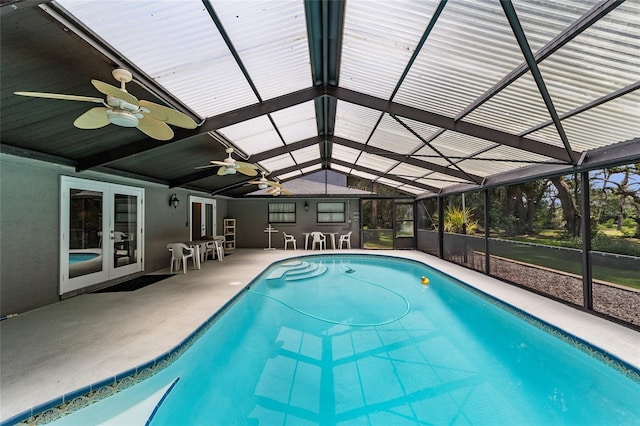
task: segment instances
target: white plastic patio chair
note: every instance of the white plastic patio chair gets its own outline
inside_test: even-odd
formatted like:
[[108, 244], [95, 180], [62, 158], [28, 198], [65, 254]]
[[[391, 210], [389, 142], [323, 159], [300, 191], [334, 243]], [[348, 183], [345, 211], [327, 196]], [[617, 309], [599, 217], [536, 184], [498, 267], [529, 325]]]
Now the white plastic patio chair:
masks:
[[311, 233], [312, 239], [312, 251], [315, 247], [316, 243], [318, 244], [318, 248], [321, 250], [326, 249], [326, 236], [321, 232], [313, 232]]
[[173, 273], [174, 268], [175, 267], [176, 273], [182, 265], [184, 275], [187, 273], [187, 259], [191, 256], [195, 269], [197, 266], [195, 255], [195, 249], [187, 246], [186, 244], [180, 243], [170, 243], [166, 245], [168, 249], [171, 253], [171, 260], [170, 273]]
[[219, 240], [214, 240], [213, 243], [215, 247], [218, 262], [222, 262], [222, 261], [224, 257], [224, 249], [223, 242]]
[[204, 258], [205, 262], [208, 258], [209, 254], [211, 254], [211, 260], [215, 259], [217, 252], [217, 248], [215, 242], [216, 241], [209, 241], [205, 243]]
[[350, 239], [351, 237], [352, 231], [351, 231], [346, 234], [340, 236], [339, 239], [339, 246], [338, 244], [339, 249], [342, 249], [343, 247], [343, 243], [346, 243], [348, 249], [351, 249]]
[[296, 240], [294, 236], [283, 232], [284, 238], [284, 249], [287, 250], [288, 244], [292, 242], [293, 248], [295, 250], [297, 249], [296, 244]]

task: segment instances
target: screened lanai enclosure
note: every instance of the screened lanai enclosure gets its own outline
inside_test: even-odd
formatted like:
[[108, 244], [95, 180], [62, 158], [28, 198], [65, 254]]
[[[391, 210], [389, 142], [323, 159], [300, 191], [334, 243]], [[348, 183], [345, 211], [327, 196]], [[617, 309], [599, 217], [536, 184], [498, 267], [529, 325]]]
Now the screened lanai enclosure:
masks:
[[[419, 249], [633, 326], [640, 327], [639, 197], [640, 127], [640, 0], [434, 0], [360, 1], [356, 0], [146, 1], [57, 0], [1, 2], [1, 152], [71, 166], [78, 172], [100, 172], [231, 199], [266, 199], [243, 173], [220, 175], [210, 161], [223, 161], [233, 147], [233, 159], [254, 164], [265, 177], [286, 187], [295, 180], [325, 170], [339, 173], [366, 186], [390, 189], [360, 196], [360, 228], [362, 247]], [[156, 115], [166, 137], [156, 138], [148, 127], [123, 127], [114, 116], [123, 112], [131, 125], [131, 107], [143, 118], [142, 99], [179, 111], [195, 122], [195, 129]], [[115, 68], [131, 72], [131, 81], [116, 81]], [[114, 87], [108, 91], [116, 104], [102, 101], [103, 82]], [[74, 126], [76, 119], [87, 114], [98, 124]], [[16, 91], [38, 92], [40, 97], [17, 96]], [[42, 93], [67, 95], [47, 99]]]

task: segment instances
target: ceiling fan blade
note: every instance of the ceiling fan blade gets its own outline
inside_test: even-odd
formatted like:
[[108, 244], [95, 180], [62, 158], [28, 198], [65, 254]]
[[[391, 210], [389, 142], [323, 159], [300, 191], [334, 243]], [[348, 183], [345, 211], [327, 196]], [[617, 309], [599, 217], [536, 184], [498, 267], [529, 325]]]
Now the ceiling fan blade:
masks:
[[226, 166], [229, 164], [223, 161], [211, 160], [211, 164], [218, 166]]
[[258, 172], [253, 168], [251, 167], [247, 167], [245, 164], [247, 163], [235, 163], [238, 165], [237, 170], [239, 172], [245, 175], [250, 176], [257, 176]]
[[146, 116], [143, 116], [139, 121], [137, 128], [150, 137], [159, 140], [169, 140], [173, 138], [174, 134], [173, 130], [165, 123]]
[[194, 168], [196, 169], [203, 169], [217, 167], [216, 165], [207, 165], [205, 166], [200, 166]]
[[282, 185], [276, 182], [271, 181], [267, 181], [266, 184], [272, 187], [281, 188], [282, 186]]
[[243, 162], [237, 161], [235, 161], [236, 164], [240, 166], [242, 166], [246, 168], [256, 169], [258, 168], [255, 164]]
[[138, 99], [134, 96], [116, 87], [98, 80], [93, 79], [91, 82], [95, 88], [103, 94], [121, 99], [126, 102], [134, 105], [138, 105]]
[[197, 126], [196, 122], [191, 118], [185, 114], [173, 109], [147, 101], [141, 100], [139, 103], [140, 106], [148, 109], [152, 118], [159, 120], [178, 127], [189, 129], [195, 129]]
[[255, 184], [258, 185], [265, 182], [260, 181], [250, 181], [247, 183], [251, 184]]
[[287, 190], [283, 189], [282, 189], [278, 192], [285, 195], [292, 195], [293, 193]]
[[103, 107], [96, 107], [87, 111], [78, 117], [73, 123], [75, 127], [82, 129], [96, 129], [101, 128], [107, 126], [110, 122], [107, 116], [107, 108]]
[[89, 97], [83, 96], [73, 95], [57, 94], [53, 93], [31, 92], [26, 92], [19, 91], [13, 93], [21, 96], [35, 97], [42, 98], [56, 99], [76, 101], [93, 102], [102, 104], [104, 102], [102, 98]]
[[227, 168], [226, 166], [221, 166], [217, 172], [217, 175], [222, 176], [228, 175], [227, 174]]

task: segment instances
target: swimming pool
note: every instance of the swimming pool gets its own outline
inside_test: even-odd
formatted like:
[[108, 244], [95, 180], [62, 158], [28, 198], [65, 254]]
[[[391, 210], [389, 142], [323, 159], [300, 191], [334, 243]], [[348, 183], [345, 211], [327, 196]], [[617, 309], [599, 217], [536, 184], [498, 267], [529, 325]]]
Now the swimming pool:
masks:
[[[152, 416], [151, 424], [417, 424], [421, 421], [436, 424], [460, 422], [474, 424], [635, 424], [640, 416], [633, 397], [639, 393], [640, 385], [622, 372], [503, 309], [443, 275], [414, 262], [379, 257], [325, 256], [301, 258], [272, 266], [172, 364], [146, 380], [94, 405], [61, 419], [60, 424], [96, 424], [109, 418], [112, 412], [137, 414], [140, 425]], [[421, 285], [420, 276], [429, 277], [429, 286]]]
[[73, 253], [69, 253], [69, 264], [72, 265], [90, 260], [97, 258], [100, 254], [99, 253], [85, 252], [71, 252]]

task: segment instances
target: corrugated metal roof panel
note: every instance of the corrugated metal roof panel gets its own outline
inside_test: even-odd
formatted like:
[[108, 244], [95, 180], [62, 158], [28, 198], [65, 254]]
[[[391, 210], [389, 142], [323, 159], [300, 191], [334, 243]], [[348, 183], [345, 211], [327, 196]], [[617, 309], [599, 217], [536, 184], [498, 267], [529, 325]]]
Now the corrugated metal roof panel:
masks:
[[431, 145], [441, 153], [446, 156], [459, 157], [466, 157], [490, 148], [497, 145], [495, 142], [491, 142], [486, 140], [463, 134], [450, 131], [446, 131], [431, 142]]
[[320, 158], [319, 150], [317, 146], [310, 146], [305, 148], [304, 148], [293, 151], [290, 153], [294, 159], [298, 163], [303, 163], [309, 161], [315, 160], [319, 160]]
[[292, 178], [299, 177], [301, 176], [301, 172], [297, 170], [288, 173], [282, 174], [277, 176], [278, 179], [283, 180]]
[[346, 1], [343, 42], [340, 75], [340, 86], [382, 98], [388, 99], [401, 76], [427, 25], [438, 4], [435, 0], [410, 1], [398, 2], [392, 1], [386, 2], [354, 1]]
[[[585, 151], [605, 146], [638, 137], [640, 133], [640, 90], [635, 91], [619, 98], [583, 112], [578, 115], [562, 120], [563, 126], [573, 149], [579, 151]], [[543, 139], [549, 134], [553, 135], [555, 129], [552, 125], [529, 135], [534, 138]]]
[[486, 160], [466, 160], [456, 163], [465, 172], [485, 177], [495, 173], [503, 172], [519, 168], [525, 166], [521, 163]]
[[301, 169], [301, 170], [303, 174], [307, 174], [321, 169], [322, 165], [320, 164], [311, 166]]
[[366, 167], [372, 169], [384, 172], [394, 166], [398, 163], [396, 160], [392, 160], [375, 154], [370, 154], [363, 152], [356, 164], [360, 166]]
[[361, 152], [357, 150], [337, 144], [332, 144], [332, 157], [344, 161], [354, 164]]
[[310, 101], [295, 106], [274, 112], [271, 116], [284, 140], [287, 144], [313, 137], [318, 134], [316, 121], [314, 101]]
[[397, 153], [404, 154], [410, 154], [423, 144], [418, 138], [388, 114], [385, 114], [370, 140], [369, 145]]
[[267, 159], [259, 162], [260, 165], [270, 171], [274, 171], [290, 167], [295, 165], [295, 162], [289, 154], [285, 154]]
[[524, 60], [498, 1], [484, 1], [464, 1], [448, 2], [443, 12], [422, 49], [396, 96], [393, 101], [453, 117], [510, 71]]
[[379, 111], [338, 100], [336, 110], [336, 119], [334, 131], [334, 135], [340, 137], [358, 142], [365, 143], [369, 137], [374, 127], [381, 115]]
[[309, 65], [309, 55], [304, 4], [300, 1], [275, 1], [271, 0], [261, 1], [220, 1], [216, 0], [211, 2], [217, 14], [263, 100], [269, 99], [302, 89], [312, 84]]
[[[205, 8], [200, 1], [188, 0], [177, 2], [152, 2], [146, 1], [128, 2], [121, 7], [114, 6], [114, 2], [63, 0], [61, 4], [94, 32], [104, 39], [147, 74], [204, 118], [251, 104], [257, 101]], [[132, 31], [123, 31], [124, 27]]]
[[431, 171], [412, 165], [404, 163], [400, 163], [399, 165], [392, 169], [389, 173], [391, 174], [400, 176], [409, 179], [413, 179], [420, 178], [431, 172]]
[[368, 173], [357, 170], [352, 170], [351, 174], [367, 180], [371, 180], [371, 181], [375, 180], [379, 176]]
[[427, 192], [425, 189], [420, 188], [408, 185], [405, 185], [407, 184], [401, 186], [397, 189], [404, 191], [417, 195], [420, 194]]
[[[505, 160], [518, 160], [522, 162], [544, 162], [551, 161], [551, 158], [541, 155], [525, 151], [515, 148], [503, 145], [496, 145], [495, 147], [485, 152], [481, 152], [473, 157], [478, 158], [490, 160], [490, 159]], [[526, 163], [521, 163], [526, 166]]]
[[339, 172], [341, 172], [348, 175], [350, 173], [351, 169], [352, 168], [345, 167], [340, 165], [332, 164], [331, 166], [331, 170]]
[[382, 178], [377, 179], [376, 182], [379, 183], [383, 184], [387, 186], [394, 187], [394, 188], [398, 187], [402, 185], [403, 184], [399, 182], [388, 178], [380, 177]]
[[[474, 111], [465, 118], [466, 121], [503, 131], [517, 134], [537, 125], [550, 119], [550, 114], [530, 73], [527, 73], [506, 88]], [[554, 140], [545, 141], [557, 146], [563, 146], [558, 135]]]
[[528, 42], [533, 52], [535, 52], [595, 6], [599, 3], [599, 0], [547, 0], [543, 1], [526, 1], [514, 2], [514, 7], [521, 25], [527, 37]]
[[265, 151], [274, 148], [284, 145], [267, 116], [260, 116], [260, 117], [220, 129], [218, 131], [237, 146], [250, 155]]

